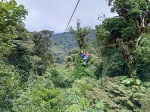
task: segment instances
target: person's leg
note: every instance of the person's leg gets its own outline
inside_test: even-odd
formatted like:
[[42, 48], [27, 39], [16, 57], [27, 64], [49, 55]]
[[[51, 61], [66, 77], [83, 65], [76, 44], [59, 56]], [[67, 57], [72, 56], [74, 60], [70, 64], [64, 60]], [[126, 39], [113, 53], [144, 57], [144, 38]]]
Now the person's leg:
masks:
[[88, 64], [88, 61], [90, 60], [86, 60], [86, 64]]
[[87, 65], [88, 61], [89, 60], [85, 60], [84, 63], [84, 65]]

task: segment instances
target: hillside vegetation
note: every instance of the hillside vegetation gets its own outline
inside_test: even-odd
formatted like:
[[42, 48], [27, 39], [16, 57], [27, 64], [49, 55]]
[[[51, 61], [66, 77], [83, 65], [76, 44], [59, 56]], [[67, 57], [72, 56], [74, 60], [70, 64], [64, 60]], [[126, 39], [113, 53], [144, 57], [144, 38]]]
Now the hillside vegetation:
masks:
[[[107, 1], [111, 8], [111, 11], [117, 13], [118, 17], [106, 18], [100, 25], [96, 25], [94, 30], [89, 26], [81, 27], [81, 23], [77, 19], [77, 26], [74, 30], [71, 26], [63, 38], [62, 33], [58, 34], [54, 34], [54, 31], [46, 30], [30, 32], [25, 28], [25, 24], [23, 22], [28, 13], [28, 12], [23, 5], [17, 5], [16, 0], [4, 1], [6, 0], [0, 2], [0, 112], [149, 112], [150, 108], [150, 25], [149, 27], [150, 19], [150, 1], [146, 0], [109, 0]], [[83, 60], [81, 57], [81, 52], [86, 52], [91, 57], [88, 62]]]
[[[67, 56], [69, 51], [73, 50], [78, 49], [78, 45], [76, 40], [74, 36], [72, 35], [70, 34], [72, 33], [66, 32], [65, 34], [63, 33], [55, 34], [51, 37], [52, 43], [51, 47], [50, 45], [52, 51], [54, 54], [55, 60], [56, 58], [56, 63], [63, 63], [65, 60], [65, 56]], [[92, 42], [95, 37], [95, 30], [91, 30], [91, 31], [88, 37], [88, 43], [92, 43]]]

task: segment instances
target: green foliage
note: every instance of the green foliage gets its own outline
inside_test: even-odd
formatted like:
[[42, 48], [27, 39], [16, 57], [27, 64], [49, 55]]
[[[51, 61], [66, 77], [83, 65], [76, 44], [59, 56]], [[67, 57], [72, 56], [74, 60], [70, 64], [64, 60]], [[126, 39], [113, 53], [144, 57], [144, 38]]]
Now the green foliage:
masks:
[[[59, 98], [59, 89], [52, 89], [50, 90], [45, 88], [41, 88], [37, 90], [35, 89], [31, 91], [26, 92], [23, 96], [23, 94], [19, 97], [21, 98], [18, 98], [14, 104], [14, 106], [13, 110], [16, 111], [22, 111], [27, 112], [32, 111], [36, 112], [37, 111], [51, 111], [51, 109], [52, 109], [56, 110], [54, 109], [58, 107], [56, 107], [59, 101], [58, 102]], [[25, 102], [27, 103], [24, 103]]]
[[132, 19], [130, 18], [135, 19], [139, 19], [141, 14], [144, 13], [141, 11], [147, 11], [145, 10], [149, 11], [149, 8], [148, 4], [149, 6], [149, 1], [145, 0], [140, 1], [142, 0], [135, 1], [137, 0], [125, 0], [127, 1], [119, 0], [111, 0], [112, 3], [113, 1], [113, 6], [111, 10], [114, 12], [116, 12], [122, 16], [127, 19]]
[[49, 64], [53, 64], [54, 62], [54, 58], [52, 53], [49, 47], [50, 47], [51, 43], [52, 43], [50, 39], [53, 33], [53, 31], [45, 30], [43, 30], [39, 32], [33, 32], [33, 34], [32, 41], [33, 41], [35, 45], [34, 44], [34, 49], [32, 53], [32, 55], [35, 55], [33, 56], [37, 58], [32, 58], [34, 59], [33, 62], [34, 60], [33, 64], [34, 74], [39, 75], [43, 75], [45, 73], [46, 69], [47, 68]]
[[131, 78], [126, 77], [122, 76], [120, 79], [122, 80], [122, 83], [128, 86], [135, 85], [140, 85], [141, 84], [141, 80], [139, 79], [135, 79], [135, 81]]
[[110, 47], [110, 49], [108, 48], [104, 50], [112, 51], [110, 52], [104, 51], [104, 53], [109, 53], [107, 54], [102, 54], [107, 57], [102, 58], [103, 62], [101, 63], [103, 64], [102, 67], [103, 67], [102, 72], [103, 75], [107, 75], [111, 76], [120, 75], [126, 74], [127, 76], [128, 72], [128, 68], [126, 63], [122, 54], [122, 52], [118, 52], [117, 49], [114, 49]]
[[[100, 74], [105, 75], [113, 76], [118, 75], [128, 74], [128, 69], [127, 64], [124, 58], [123, 51], [117, 49], [113, 40], [111, 40], [111, 38], [113, 39], [114, 38], [115, 40], [114, 34], [111, 34], [111, 31], [107, 31], [104, 27], [100, 25], [101, 26], [97, 26], [96, 33], [96, 35], [95, 42], [93, 42], [99, 46], [100, 53], [101, 59], [97, 72], [98, 70]], [[105, 25], [107, 23], [106, 21]], [[109, 24], [111, 23], [109, 22], [108, 22]]]
[[[16, 38], [17, 36], [17, 28], [21, 22], [25, 17], [27, 15], [27, 11], [25, 10], [23, 5], [20, 5], [18, 6], [15, 0], [6, 1], [6, 0], [0, 2], [0, 41], [0, 80], [0, 102], [0, 111], [4, 112], [8, 111], [12, 111], [13, 104], [12, 101], [15, 97], [17, 97], [18, 90], [21, 88], [20, 83], [20, 75], [14, 66], [11, 65], [11, 63], [9, 63], [9, 55], [11, 55], [13, 51], [13, 47], [14, 47], [11, 43], [12, 39]], [[19, 41], [18, 44], [20, 44]], [[22, 47], [24, 46], [23, 44]]]
[[[129, 73], [131, 77], [131, 74], [138, 76], [140, 76], [140, 79], [142, 79], [142, 76], [149, 78], [149, 63], [148, 59], [149, 53], [148, 49], [147, 49], [143, 47], [141, 48], [140, 46], [144, 44], [148, 46], [147, 47], [149, 46], [146, 41], [147, 39], [148, 41], [148, 36], [142, 35], [143, 38], [145, 38], [141, 41], [142, 43], [136, 48], [136, 52], [135, 49], [135, 43], [137, 36], [138, 38], [139, 33], [136, 28], [135, 24], [133, 22], [127, 23], [127, 22], [126, 18], [122, 17], [116, 17], [112, 18], [109, 18], [104, 21], [103, 24], [96, 27], [96, 35], [95, 42], [93, 43], [97, 44], [100, 51], [100, 55], [101, 55], [103, 61], [101, 62], [100, 67], [101, 71], [98, 71], [104, 75], [108, 75], [112, 76], [117, 75], [129, 75]], [[129, 59], [126, 58], [127, 53], [130, 55]], [[146, 58], [145, 59], [143, 55], [144, 51], [146, 53], [144, 54]], [[117, 39], [121, 39], [119, 43], [117, 40]], [[145, 61], [142, 62], [143, 59], [148, 60], [144, 62]], [[116, 24], [116, 21], [118, 21], [120, 22]], [[142, 74], [146, 73], [143, 76]], [[143, 42], [142, 42], [144, 39], [145, 41]], [[139, 70], [142, 69], [143, 71]], [[132, 63], [131, 61], [132, 59]], [[130, 69], [130, 73], [129, 71]]]
[[106, 30], [103, 26], [99, 25], [100, 26], [96, 26], [96, 37], [94, 41], [94, 44], [102, 45], [106, 44], [107, 38], [108, 37], [110, 36], [110, 32]]
[[84, 61], [78, 53], [75, 58], [74, 65], [75, 68], [74, 69], [72, 75], [76, 77], [74, 78], [79, 78], [79, 79], [85, 76], [89, 76], [95, 78], [93, 77], [97, 77], [94, 75], [95, 68], [96, 69], [93, 65], [92, 63], [92, 59], [87, 63], [89, 64], [85, 66], [84, 63]]
[[19, 89], [20, 89], [19, 85], [20, 87], [20, 79], [19, 75], [15, 70], [13, 66], [10, 66], [3, 63], [3, 66], [0, 66], [0, 111], [4, 112], [7, 111], [12, 111], [13, 104], [12, 101], [17, 95]]
[[149, 34], [144, 34], [143, 36], [143, 40], [142, 38], [140, 45], [137, 47], [136, 52], [137, 57], [136, 55], [137, 69], [137, 71], [139, 75], [139, 77], [142, 79], [146, 79], [144, 80], [149, 79], [150, 75], [150, 58], [149, 60], [150, 52], [150, 43], [149, 39], [150, 41], [149, 36]]
[[81, 98], [80, 97], [76, 92], [70, 92], [66, 99], [70, 104], [78, 104], [79, 103]]
[[74, 104], [70, 106], [69, 106], [67, 110], [67, 112], [77, 112], [81, 111], [80, 107], [78, 106], [80, 105]]
[[83, 110], [89, 107], [90, 105], [89, 99], [85, 98], [82, 98], [80, 102], [80, 106], [83, 107], [81, 109]]
[[2, 33], [9, 31], [9, 34], [11, 30], [12, 32], [12, 29], [7, 29], [11, 27], [9, 26], [16, 26], [17, 22], [22, 21], [20, 20], [24, 19], [27, 14], [27, 11], [25, 10], [23, 5], [20, 5], [18, 6], [16, 1], [14, 0], [10, 0], [12, 1], [6, 1], [2, 2], [1, 0], [0, 4], [1, 8], [0, 13], [1, 13], [0, 24], [1, 24], [0, 26], [1, 32], [4, 32]]
[[16, 36], [15, 31], [16, 27], [18, 22], [25, 18], [25, 16], [27, 13], [27, 11], [25, 10], [23, 5], [21, 5], [17, 6], [17, 4], [15, 0], [10, 0], [12, 1], [7, 2], [9, 1], [0, 2], [0, 7], [1, 5], [0, 11], [1, 15], [0, 16], [0, 37], [1, 41], [0, 44], [0, 48], [1, 54], [4, 53], [6, 53], [4, 52], [9, 50], [6, 50], [10, 48], [9, 44], [8, 46], [10, 40], [14, 38]]
[[80, 22], [81, 21], [77, 20], [77, 28], [75, 31], [71, 26], [69, 29], [70, 33], [75, 36], [77, 42], [80, 49], [85, 49], [87, 46], [88, 38], [87, 37], [89, 34], [91, 30], [91, 28], [87, 26], [88, 27], [81, 28], [80, 23]]
[[[121, 81], [125, 82], [126, 81], [128, 80], [129, 82], [129, 79], [125, 80], [122, 80], [126, 78], [127, 77], [116, 77], [112, 78], [108, 77], [104, 77], [102, 80], [102, 87], [99, 89], [94, 91], [100, 92], [100, 94], [96, 96], [95, 95], [95, 99], [101, 98], [105, 104], [105, 107], [106, 111], [112, 111], [112, 110], [117, 112], [122, 111], [144, 111], [143, 109], [144, 107], [146, 111], [149, 107], [145, 108], [144, 104], [146, 103], [146, 106], [148, 101], [149, 103], [149, 99], [148, 99], [143, 102], [142, 101], [141, 99], [143, 98], [150, 97], [145, 95], [148, 94], [149, 89], [144, 87], [146, 86], [141, 84], [139, 85], [141, 86], [133, 84], [135, 85], [126, 86], [126, 83], [124, 86], [124, 84], [122, 85]], [[87, 92], [88, 97], [91, 97], [92, 93], [92, 90], [91, 92]], [[139, 84], [138, 80], [137, 81]]]
[[[129, 54], [129, 58], [127, 62], [127, 67], [129, 68], [131, 77], [133, 78], [133, 75], [140, 76], [141, 79], [143, 78], [141, 76], [148, 77], [149, 73], [149, 69], [147, 69], [149, 67], [144, 67], [142, 68], [146, 68], [146, 70], [143, 69], [143, 71], [140, 70], [141, 68], [139, 63], [144, 59], [142, 55], [137, 54], [137, 53], [144, 52], [149, 52], [145, 49], [141, 50], [140, 45], [139, 43], [142, 42], [141, 39], [146, 37], [143, 34], [144, 32], [148, 30], [148, 28], [146, 28], [148, 25], [150, 21], [150, 19], [148, 15], [150, 11], [149, 4], [150, 2], [146, 0], [138, 0], [140, 1], [134, 0], [125, 0], [127, 1], [119, 0], [109, 0], [109, 5], [112, 5], [112, 11], [118, 13], [119, 17], [118, 17], [107, 19], [104, 21], [102, 26], [111, 33], [110, 37], [106, 37], [108, 38], [106, 42], [109, 42], [109, 44], [113, 42], [119, 50], [121, 48], [121, 46], [125, 53], [123, 54]], [[116, 43], [118, 42], [116, 38], [117, 38], [121, 39], [120, 43]], [[145, 75], [141, 75], [144, 73], [145, 71]], [[143, 62], [143, 66], [145, 65]], [[114, 23], [118, 22], [117, 23], [117, 24]], [[116, 21], [119, 20], [121, 21]], [[132, 63], [131, 61], [132, 59]]]
[[31, 36], [29, 32], [25, 29], [23, 25], [21, 23], [19, 24], [18, 25], [19, 29], [16, 29], [16, 34], [19, 36], [16, 36], [16, 38], [10, 41], [10, 44], [12, 48], [12, 52], [7, 56], [7, 61], [8, 59], [9, 64], [13, 65], [17, 71], [18, 71], [21, 76], [22, 83], [23, 82], [27, 81], [28, 78], [32, 68], [32, 63], [30, 59], [31, 59], [31, 53], [33, 52], [34, 44], [30, 37]]
[[[92, 91], [93, 88], [97, 85], [97, 81], [94, 79], [88, 77], [84, 77], [84, 78], [76, 80], [75, 81], [72, 86], [73, 87], [68, 89], [63, 93], [64, 99], [63, 97], [64, 101], [64, 105], [61, 106], [60, 108], [61, 108], [66, 109], [61, 111], [63, 111], [67, 110], [68, 111], [73, 111], [77, 112], [75, 111], [88, 112], [95, 111], [97, 112], [98, 110], [102, 112], [103, 112], [103, 108], [104, 108], [103, 102], [102, 102], [97, 99], [98, 101], [96, 102], [92, 101], [94, 100], [86, 96], [86, 92], [88, 91]], [[65, 105], [65, 108], [64, 107]]]
[[73, 80], [74, 82], [74, 77], [73, 77], [66, 72], [67, 71], [65, 71], [61, 69], [66, 69], [64, 68], [60, 69], [62, 68], [60, 66], [56, 66], [59, 67], [59, 70], [56, 70], [56, 68], [50, 67], [52, 68], [48, 70], [50, 71], [45, 72], [48, 73], [46, 74], [51, 73], [51, 80], [52, 80], [54, 85], [56, 86], [54, 87], [67, 88], [72, 86], [72, 84]]
[[1, 0], [0, 5], [0, 15], [1, 13], [0, 18], [0, 40], [1, 40], [0, 44], [0, 48], [1, 54], [5, 53], [9, 54], [8, 53], [4, 51], [9, 51], [10, 46], [8, 45], [11, 39], [15, 38], [16, 37], [16, 33], [15, 31], [18, 23], [23, 19], [24, 19], [27, 14], [27, 11], [25, 10], [23, 5], [20, 5], [18, 6], [15, 0], [10, 0], [12, 1], [6, 1], [2, 2]]
[[71, 56], [67, 56], [66, 58], [66, 62], [73, 62], [73, 58]]
[[52, 39], [52, 43], [51, 47], [50, 47], [54, 55], [55, 61], [57, 63], [61, 63], [65, 62], [65, 58], [68, 52], [72, 50], [73, 49], [77, 48], [77, 46], [78, 48], [77, 43], [74, 37], [69, 33], [65, 33], [64, 38], [61, 37], [63, 37], [63, 33], [59, 33], [61, 34], [54, 34], [51, 39]]
[[76, 71], [72, 72], [75, 74], [73, 74], [76, 78], [80, 78], [84, 76], [87, 76], [89, 74], [85, 72], [87, 71], [85, 70], [86, 68], [87, 67], [83, 66], [83, 61], [79, 55], [77, 55], [75, 59], [76, 60], [75, 63], [75, 69], [74, 70]]
[[26, 88], [25, 87], [25, 91], [21, 91], [16, 99], [14, 99], [13, 104], [13, 111], [19, 111], [28, 112], [32, 111], [34, 112], [41, 111], [45, 111], [45, 112], [53, 110], [57, 110], [57, 105], [58, 105], [61, 98], [60, 95], [60, 89], [56, 88], [54, 88], [54, 86], [51, 80], [51, 74], [46, 74], [45, 76], [31, 77], [29, 79], [27, 84], [28, 84]]
[[[79, 51], [76, 50], [78, 50], [78, 46], [76, 38], [71, 33], [67, 32], [66, 32], [63, 39], [62, 36], [63, 38], [63, 33], [55, 34], [53, 35], [51, 39], [52, 41], [52, 45], [50, 47], [54, 55], [55, 61], [57, 63], [62, 63], [66, 61], [65, 59], [66, 59], [65, 57], [69, 55], [69, 56], [72, 54], [68, 53], [71, 51], [73, 54], [77, 54], [75, 53]], [[91, 44], [93, 40], [95, 37], [95, 30], [91, 30], [91, 31], [88, 36], [89, 38], [87, 42], [89, 44]]]
[[125, 41], [134, 40], [135, 37], [137, 37], [138, 33], [136, 29], [135, 28], [134, 24], [130, 24], [132, 23], [128, 24], [128, 27], [124, 28], [121, 32], [122, 36]]
[[[144, 112], [148, 112], [150, 108], [149, 103], [150, 105], [150, 98], [149, 93], [150, 95], [150, 89], [149, 88], [150, 86], [147, 86], [149, 87], [144, 90], [145, 91], [146, 91], [144, 95], [142, 96], [140, 100], [139, 100], [142, 105], [142, 111]], [[149, 83], [148, 81], [147, 83]], [[144, 86], [145, 86], [145, 85], [144, 84]]]
[[103, 20], [103, 25], [105, 29], [111, 33], [113, 39], [116, 38], [120, 37], [121, 35], [122, 28], [123, 30], [127, 25], [127, 24], [124, 18], [120, 17], [114, 18], [116, 17], [112, 18], [109, 18], [104, 21]]

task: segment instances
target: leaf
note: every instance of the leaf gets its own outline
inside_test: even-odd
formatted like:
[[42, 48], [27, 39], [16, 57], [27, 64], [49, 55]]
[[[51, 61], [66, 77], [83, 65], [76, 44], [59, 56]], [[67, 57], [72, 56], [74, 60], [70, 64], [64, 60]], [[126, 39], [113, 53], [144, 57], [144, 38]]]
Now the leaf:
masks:
[[90, 101], [86, 98], [82, 98], [80, 103], [80, 107], [81, 105], [82, 109], [85, 109], [89, 107], [90, 105]]
[[141, 80], [140, 79], [136, 79], [136, 83], [137, 85], [141, 84]]
[[66, 99], [70, 102], [75, 103], [79, 103], [80, 99], [80, 98], [75, 92], [71, 92], [67, 98]]
[[123, 80], [127, 78], [127, 76], [120, 76], [119, 78], [121, 79], [119, 80]]
[[79, 105], [75, 104], [74, 104], [70, 106], [69, 106], [67, 110], [67, 112], [80, 112], [81, 110]]
[[103, 101], [102, 103], [101, 101], [97, 103], [96, 106], [98, 109], [103, 109], [104, 107]]

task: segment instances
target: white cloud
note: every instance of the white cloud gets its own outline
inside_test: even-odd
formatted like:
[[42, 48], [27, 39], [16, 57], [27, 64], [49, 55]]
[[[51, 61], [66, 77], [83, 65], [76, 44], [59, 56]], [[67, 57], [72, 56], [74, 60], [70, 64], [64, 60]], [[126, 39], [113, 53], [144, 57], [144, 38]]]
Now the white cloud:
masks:
[[[38, 0], [16, 0], [18, 4], [22, 4], [26, 7], [25, 8], [29, 10], [29, 13], [25, 22], [26, 26], [26, 28], [30, 31], [39, 31], [45, 29], [53, 31], [57, 33], [64, 32], [65, 29], [67, 25], [75, 7], [78, 1], [79, 0], [42, 0], [44, 1]], [[97, 25], [101, 23], [101, 22], [97, 20], [99, 14], [101, 14], [101, 11], [106, 14], [107, 17], [113, 16], [114, 15], [110, 13], [110, 10], [106, 2], [106, 0], [80, 0], [80, 1], [72, 19], [69, 26], [71, 26], [76, 27], [76, 23], [77, 19], [80, 19], [81, 21], [81, 26], [90, 26], [95, 29], [95, 25]]]

